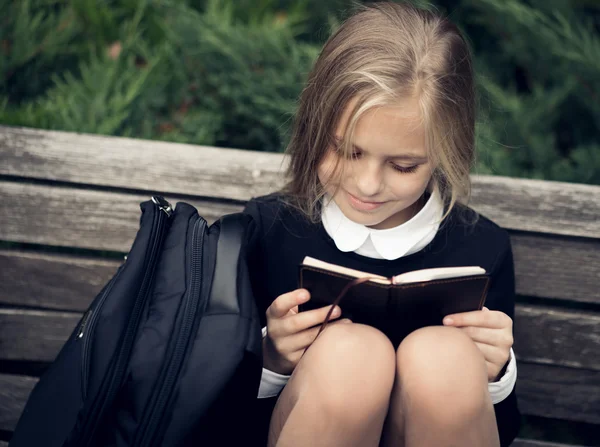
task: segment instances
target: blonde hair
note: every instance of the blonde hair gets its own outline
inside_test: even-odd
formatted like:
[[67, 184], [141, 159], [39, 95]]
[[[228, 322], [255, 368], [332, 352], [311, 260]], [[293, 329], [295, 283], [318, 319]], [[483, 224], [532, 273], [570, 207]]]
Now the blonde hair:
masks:
[[457, 202], [467, 202], [470, 195], [470, 169], [474, 159], [475, 97], [471, 55], [466, 41], [453, 23], [436, 13], [407, 4], [386, 2], [362, 6], [328, 39], [309, 76], [307, 84], [300, 97], [289, 144], [286, 151], [289, 155], [288, 182], [283, 189], [287, 201], [314, 221], [318, 220], [317, 207], [325, 193], [318, 177], [318, 168], [331, 147], [335, 147], [334, 134], [344, 110], [352, 101], [354, 105], [347, 123], [343, 146], [345, 154], [349, 153], [356, 124], [362, 115], [374, 107], [396, 105], [403, 99], [417, 98], [426, 135], [426, 147], [434, 169], [432, 180], [444, 200], [447, 215]]

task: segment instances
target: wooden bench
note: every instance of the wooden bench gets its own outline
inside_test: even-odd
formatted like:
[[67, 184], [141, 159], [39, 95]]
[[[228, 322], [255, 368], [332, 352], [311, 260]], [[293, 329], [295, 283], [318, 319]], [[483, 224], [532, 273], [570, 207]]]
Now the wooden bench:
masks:
[[[282, 154], [275, 154], [0, 126], [0, 240], [5, 242], [0, 247], [0, 440], [8, 441], [38, 374], [51, 362], [87, 306], [122, 261], [139, 226], [139, 204], [155, 193], [161, 193], [172, 203], [182, 200], [193, 203], [210, 222], [222, 214], [239, 211], [248, 198], [276, 190], [281, 184]], [[519, 363], [518, 395], [521, 411], [527, 415], [600, 425], [600, 187], [500, 177], [474, 176], [472, 206], [510, 231], [515, 255], [519, 300], [516, 311], [515, 348]], [[555, 444], [520, 439], [514, 446], [559, 446]]]

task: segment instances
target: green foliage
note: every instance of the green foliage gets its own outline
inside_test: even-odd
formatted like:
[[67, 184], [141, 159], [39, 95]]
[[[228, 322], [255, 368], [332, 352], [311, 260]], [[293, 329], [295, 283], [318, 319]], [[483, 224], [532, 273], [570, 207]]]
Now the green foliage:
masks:
[[[354, 0], [87, 0], [0, 0], [0, 123], [7, 124], [280, 152], [285, 147], [290, 123], [307, 74], [324, 41], [357, 4]], [[469, 38], [474, 51], [480, 94], [480, 117], [477, 128], [479, 161], [475, 172], [600, 184], [600, 4], [595, 0], [409, 0], [448, 13]]]
[[479, 83], [482, 99], [481, 116], [487, 127], [479, 136], [481, 158], [480, 171], [514, 176], [600, 184], [600, 166], [598, 162], [600, 143], [600, 37], [589, 20], [577, 17], [576, 10], [566, 0], [534, 1], [530, 6], [518, 0], [471, 0], [470, 5], [474, 8], [476, 20], [485, 25], [488, 33], [495, 35], [498, 48], [486, 53], [477, 52]]

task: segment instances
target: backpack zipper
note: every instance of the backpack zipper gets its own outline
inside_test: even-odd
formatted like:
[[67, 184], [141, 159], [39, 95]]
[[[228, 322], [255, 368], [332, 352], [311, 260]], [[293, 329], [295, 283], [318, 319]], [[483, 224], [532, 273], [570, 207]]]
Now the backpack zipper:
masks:
[[159, 196], [154, 196], [151, 201], [156, 204], [160, 211], [155, 214], [150, 236], [150, 246], [149, 255], [142, 283], [131, 313], [131, 317], [125, 330], [117, 356], [112, 360], [107, 374], [102, 382], [96, 398], [86, 416], [78, 435], [71, 445], [79, 447], [93, 445], [95, 433], [104, 418], [106, 410], [113, 402], [116, 395], [122, 384], [123, 377], [129, 360], [135, 335], [137, 331], [143, 309], [147, 301], [153, 277], [153, 273], [158, 262], [162, 242], [167, 220], [171, 217], [173, 210], [166, 200]]
[[135, 436], [136, 441], [132, 445], [141, 447], [151, 445], [159, 440], [156, 435], [172, 395], [176, 385], [190, 340], [191, 332], [194, 325], [199, 306], [204, 303], [200, 293], [202, 282], [202, 259], [206, 221], [199, 217], [193, 228], [192, 239], [193, 243], [192, 247], [190, 267], [191, 271], [191, 283], [179, 311], [182, 315], [182, 321], [176, 334], [173, 348], [167, 355], [148, 405]]
[[82, 348], [82, 376], [81, 380], [82, 388], [82, 395], [85, 400], [87, 393], [88, 366], [89, 354], [91, 347], [91, 341], [97, 319], [97, 315], [100, 313], [99, 311], [102, 307], [106, 298], [109, 294], [121, 270], [120, 268], [119, 270], [111, 280], [99, 300], [97, 306], [89, 309], [83, 317], [77, 336], [77, 339], [82, 339], [85, 335], [90, 334], [90, 335], [83, 339]]

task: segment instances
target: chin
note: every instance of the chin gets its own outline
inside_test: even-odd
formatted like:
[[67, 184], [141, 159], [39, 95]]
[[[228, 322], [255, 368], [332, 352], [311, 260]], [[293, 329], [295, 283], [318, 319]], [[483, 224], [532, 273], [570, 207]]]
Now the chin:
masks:
[[349, 219], [356, 223], [369, 227], [373, 226], [378, 225], [387, 220], [391, 216], [383, 215], [378, 211], [371, 212], [361, 211], [356, 210], [350, 206], [342, 208], [343, 214]]

